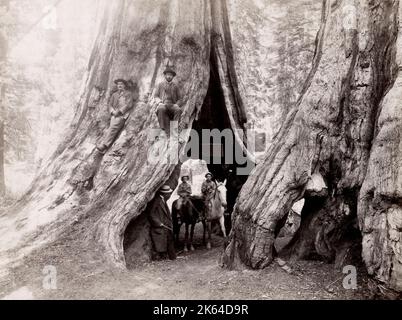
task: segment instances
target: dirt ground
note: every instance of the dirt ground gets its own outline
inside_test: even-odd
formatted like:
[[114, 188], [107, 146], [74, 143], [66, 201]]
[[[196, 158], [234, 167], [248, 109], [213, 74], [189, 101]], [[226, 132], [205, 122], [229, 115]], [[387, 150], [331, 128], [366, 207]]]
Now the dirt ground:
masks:
[[[358, 290], [347, 290], [343, 288], [342, 281], [345, 275], [340, 271], [334, 271], [333, 266], [321, 262], [303, 261], [288, 265], [292, 267], [293, 273], [288, 273], [275, 263], [263, 270], [254, 271], [245, 269], [233, 271], [219, 267], [219, 258], [222, 251], [222, 238], [214, 234], [213, 239], [213, 248], [209, 251], [201, 244], [201, 237], [197, 237], [195, 243], [196, 251], [186, 253], [180, 252], [177, 260], [152, 262], [139, 266], [132, 270], [102, 269], [98, 267], [94, 270], [91, 265], [97, 262], [95, 252], [93, 261], [89, 261], [84, 265], [78, 265], [73, 256], [61, 260], [52, 260], [52, 256], [47, 256], [46, 261], [39, 260], [33, 261], [26, 265], [27, 271], [25, 275], [16, 278], [8, 277], [13, 280], [6, 285], [0, 283], [0, 298], [8, 297], [30, 299], [235, 299], [365, 299], [370, 298], [367, 289], [366, 279], [358, 276]], [[50, 264], [57, 267], [57, 290], [44, 290], [42, 285], [44, 277], [42, 271], [44, 263]], [[19, 270], [18, 274], [23, 274], [23, 270]]]
[[[207, 250], [201, 241], [202, 228], [200, 223], [196, 226], [195, 242], [196, 251], [187, 253], [179, 252], [178, 260], [153, 262], [139, 265], [130, 271], [112, 268], [101, 260], [103, 255], [90, 249], [86, 252], [84, 261], [75, 255], [80, 245], [72, 233], [49, 247], [44, 254], [38, 255], [33, 254], [20, 266], [6, 274], [0, 274], [0, 298], [31, 299], [365, 299], [370, 298], [367, 288], [367, 279], [362, 272], [358, 272], [358, 290], [347, 290], [343, 288], [342, 281], [345, 276], [341, 270], [334, 270], [334, 266], [316, 261], [300, 261], [289, 265], [294, 272], [288, 273], [275, 263], [263, 270], [252, 271], [247, 269], [231, 271], [220, 267], [219, 261], [222, 251], [222, 238], [214, 234], [211, 250]], [[45, 266], [55, 266], [57, 271], [57, 290], [44, 290], [43, 285], [45, 277], [44, 270]], [[182, 239], [184, 234], [183, 226], [181, 234]]]

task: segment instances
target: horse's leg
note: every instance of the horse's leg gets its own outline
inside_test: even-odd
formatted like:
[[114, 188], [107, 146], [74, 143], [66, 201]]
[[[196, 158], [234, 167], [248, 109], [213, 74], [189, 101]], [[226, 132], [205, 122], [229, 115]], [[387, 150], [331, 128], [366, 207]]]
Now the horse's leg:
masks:
[[190, 250], [192, 251], [196, 250], [195, 249], [193, 245], [193, 240], [195, 225], [195, 223], [193, 223], [192, 225], [191, 223], [190, 239]]
[[189, 225], [186, 221], [185, 226], [185, 238], [184, 251], [187, 252], [188, 250], [188, 237], [189, 229]]
[[226, 238], [226, 233], [225, 222], [224, 215], [222, 215], [219, 220], [221, 228], [221, 229], [223, 233], [224, 238]]
[[175, 233], [175, 238], [176, 246], [178, 246], [179, 242], [179, 237], [181, 226], [181, 224], [179, 223], [177, 223]]
[[207, 221], [206, 223], [207, 223], [208, 239], [207, 245], [207, 249], [211, 249], [211, 221]]
[[177, 212], [175, 206], [175, 202], [173, 202], [172, 207], [172, 215], [173, 229], [175, 245], [177, 246], [178, 244], [180, 228], [180, 224], [178, 222], [177, 216]]

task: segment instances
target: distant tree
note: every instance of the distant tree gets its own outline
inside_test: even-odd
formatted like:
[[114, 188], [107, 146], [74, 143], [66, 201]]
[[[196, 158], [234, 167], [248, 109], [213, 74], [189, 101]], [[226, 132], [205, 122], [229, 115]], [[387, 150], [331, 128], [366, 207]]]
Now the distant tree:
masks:
[[6, 192], [5, 170], [4, 166], [6, 162], [10, 162], [16, 160], [23, 160], [27, 158], [31, 147], [30, 124], [27, 110], [24, 108], [27, 90], [31, 85], [25, 78], [21, 68], [17, 68], [11, 64], [9, 57], [9, 52], [10, 44], [16, 41], [20, 36], [21, 30], [17, 27], [18, 13], [23, 4], [22, 2], [15, 3], [16, 5], [12, 7], [9, 0], [2, 0], [0, 3], [0, 68], [1, 72], [0, 85], [1, 98], [0, 107], [0, 196], [4, 196]]

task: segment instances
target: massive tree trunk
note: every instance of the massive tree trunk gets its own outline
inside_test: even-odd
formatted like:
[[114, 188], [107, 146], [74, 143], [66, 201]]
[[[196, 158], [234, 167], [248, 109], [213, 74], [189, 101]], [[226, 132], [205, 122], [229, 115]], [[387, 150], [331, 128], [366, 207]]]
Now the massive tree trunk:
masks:
[[5, 160], [5, 132], [4, 127], [5, 129], [4, 120], [4, 116], [5, 110], [4, 112], [5, 94], [5, 85], [1, 83], [0, 92], [0, 197], [4, 196], [6, 191], [5, 182], [5, 172], [4, 168]]
[[[401, 167], [402, 163], [402, 109], [400, 104], [402, 96], [402, 76], [401, 72], [402, 62], [402, 34], [399, 28], [396, 51], [396, 62], [398, 69], [396, 73], [396, 80], [383, 100], [377, 113], [374, 131], [374, 137], [366, 174], [359, 194], [358, 211], [359, 222], [363, 237], [363, 258], [369, 272], [390, 287], [401, 291], [402, 287], [402, 177]], [[399, 5], [399, 18], [402, 12], [402, 6]]]
[[[311, 69], [295, 107], [288, 115], [280, 131], [265, 157], [243, 187], [236, 204], [231, 241], [224, 256], [227, 265], [234, 266], [239, 260], [254, 268], [262, 268], [271, 262], [275, 256], [274, 243], [281, 222], [295, 202], [306, 196], [306, 204], [303, 210], [301, 228], [284, 252], [289, 256], [299, 258], [315, 255], [332, 261], [345, 251], [345, 247], [361, 242], [356, 219], [358, 215], [363, 237], [363, 257], [369, 272], [391, 288], [401, 291], [401, 222], [400, 124], [400, 110], [397, 106], [400, 89], [395, 79], [399, 73], [395, 60], [398, 32], [398, 19], [399, 1], [324, 1], [321, 26], [317, 36], [316, 49]], [[313, 175], [323, 178], [327, 187], [319, 194], [307, 185]]]
[[[140, 247], [139, 257], [149, 257], [148, 247], [137, 244], [147, 240], [147, 222], [142, 214], [160, 186], [165, 183], [176, 186], [180, 169], [180, 159], [176, 156], [184, 153], [186, 143], [160, 145], [152, 139], [153, 129], [157, 129], [156, 106], [152, 98], [148, 99], [157, 82], [162, 79], [162, 72], [167, 62], [175, 66], [178, 75], [177, 79], [186, 99], [179, 128], [184, 141], [188, 140], [193, 121], [199, 114], [208, 90], [211, 55], [216, 63], [214, 72], [218, 75], [227, 103], [227, 110], [230, 126], [242, 129], [246, 118], [238, 91], [233, 64], [225, 1], [160, 1], [139, 0], [133, 1], [120, 0], [111, 2], [107, 7], [89, 63], [86, 80], [71, 128], [53, 156], [34, 181], [29, 191], [13, 209], [0, 217], [2, 250], [1, 260], [5, 267], [18, 264], [33, 253], [45, 256], [55, 242], [62, 243], [69, 247], [74, 246], [77, 256], [85, 261], [88, 253], [99, 252], [105, 260], [122, 267], [126, 266], [124, 234], [131, 220], [136, 228], [134, 247]], [[119, 77], [130, 79], [136, 83], [140, 98], [127, 121], [124, 129], [106, 154], [102, 155], [96, 151], [95, 146], [109, 124], [107, 97], [113, 86], [113, 80]], [[160, 155], [169, 152], [170, 158], [149, 158], [149, 151], [159, 148]], [[235, 133], [239, 145], [243, 145], [241, 134]]]
[[[258, 124], [257, 112], [267, 109], [273, 119], [270, 123], [269, 138], [275, 136], [262, 162], [255, 168], [241, 190], [234, 210], [233, 230], [223, 259], [227, 266], [234, 267], [239, 261], [257, 269], [266, 266], [274, 259], [274, 240], [281, 223], [295, 202], [306, 196], [306, 205], [302, 214], [302, 227], [285, 251], [290, 256], [299, 258], [317, 255], [329, 261], [339, 258], [350, 245], [362, 244], [361, 232], [357, 229], [356, 217], [363, 232], [363, 256], [369, 271], [389, 286], [400, 291], [400, 181], [399, 165], [386, 165], [401, 156], [397, 152], [399, 135], [397, 102], [399, 88], [391, 89], [397, 75], [396, 57], [399, 1], [290, 1], [285, 5], [279, 0], [261, 9], [261, 2], [248, 0], [111, 0], [99, 31], [71, 129], [47, 165], [34, 181], [29, 191], [12, 211], [0, 216], [1, 261], [5, 267], [18, 264], [32, 254], [44, 256], [57, 244], [57, 250], [52, 250], [53, 255], [73, 247], [74, 253], [84, 264], [90, 255], [124, 268], [128, 259], [150, 259], [146, 207], [161, 184], [177, 185], [181, 162], [150, 159], [148, 152], [156, 147], [151, 134], [158, 127], [153, 99], [147, 100], [168, 60], [177, 67], [178, 80], [185, 94], [184, 111], [179, 126], [185, 142], [189, 138], [189, 129], [206, 127], [205, 118], [212, 118], [211, 98], [221, 100], [212, 105], [224, 113], [224, 121], [210, 119], [209, 123], [219, 128], [232, 128], [238, 143], [252, 164], [258, 160], [247, 150], [242, 133], [250, 115]], [[292, 57], [285, 64], [275, 64], [280, 59], [270, 56], [272, 42], [265, 35], [273, 29], [271, 20], [263, 16], [272, 10], [286, 9], [291, 20], [296, 10], [302, 7], [310, 13], [299, 18], [310, 23], [302, 43], [314, 51], [300, 49], [304, 58], [311, 61], [311, 68], [305, 62]], [[115, 78], [126, 77], [138, 84], [140, 98], [119, 137], [104, 156], [95, 151], [95, 145], [108, 125], [107, 98]], [[287, 88], [294, 84], [295, 98], [280, 95], [279, 89], [272, 89], [291, 65], [299, 71]], [[311, 178], [323, 179], [327, 186], [323, 190], [316, 190]], [[308, 37], [317, 24], [317, 38], [314, 44]], [[186, 144], [177, 144], [177, 154], [184, 155]], [[160, 154], [167, 154], [167, 145], [161, 145]], [[315, 18], [317, 10], [321, 11], [321, 21]], [[394, 151], [387, 157], [383, 149]], [[385, 228], [379, 229], [379, 219]], [[381, 250], [385, 244], [388, 253]]]
[[[5, 180], [5, 172], [4, 168], [5, 160], [5, 97], [6, 86], [5, 79], [5, 75], [6, 67], [8, 52], [8, 42], [7, 35], [5, 31], [6, 27], [4, 23], [0, 23], [0, 27], [3, 29], [0, 32], [0, 73], [2, 74], [3, 78], [0, 83], [0, 197], [4, 196], [6, 191]], [[0, 3], [0, 9], [2, 9], [3, 18], [6, 20], [9, 9], [9, 0]]]

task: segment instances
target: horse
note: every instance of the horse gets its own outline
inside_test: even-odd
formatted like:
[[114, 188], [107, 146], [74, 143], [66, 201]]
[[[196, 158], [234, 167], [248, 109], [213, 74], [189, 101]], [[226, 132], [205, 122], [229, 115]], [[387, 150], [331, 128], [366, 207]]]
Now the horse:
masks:
[[[220, 226], [224, 236], [226, 239], [226, 232], [224, 218], [225, 207], [227, 207], [225, 182], [221, 183], [218, 182], [214, 195], [211, 201], [212, 203], [211, 209], [207, 216], [204, 216], [205, 208], [205, 204], [203, 198], [198, 196], [190, 196], [188, 202], [182, 205], [180, 209], [177, 207], [178, 200], [175, 200], [172, 205], [172, 210], [173, 230], [176, 243], [179, 241], [179, 235], [182, 224], [185, 224], [185, 236], [184, 251], [187, 252], [189, 246], [191, 251], [195, 251], [193, 244], [194, 229], [197, 222], [202, 222], [203, 226], [203, 243], [206, 244], [207, 249], [211, 249], [211, 227], [212, 221], [219, 220]], [[206, 242], [206, 232], [208, 232], [208, 242]]]
[[[223, 182], [217, 182], [217, 187], [211, 201], [211, 210], [206, 210], [207, 214], [205, 218], [208, 235], [207, 249], [211, 249], [211, 229], [212, 221], [219, 220], [220, 225], [224, 238], [226, 238], [226, 233], [224, 216], [225, 208], [227, 207], [227, 203], [226, 196], [227, 190], [225, 186], [226, 180]], [[204, 236], [205, 234], [205, 226], [204, 228]]]
[[[193, 244], [194, 229], [196, 224], [202, 217], [202, 213], [204, 210], [204, 202], [202, 197], [194, 196], [190, 196], [188, 203], [182, 204], [180, 208], [178, 208], [178, 199], [173, 202], [172, 207], [172, 211], [173, 229], [176, 245], [179, 241], [179, 237], [180, 231], [182, 224], [185, 224], [185, 236], [184, 251], [187, 252], [189, 247], [191, 251], [195, 251]], [[204, 231], [203, 236], [203, 242], [205, 245], [206, 231], [206, 225], [205, 220], [201, 220], [203, 224]], [[190, 234], [189, 231], [189, 226], [190, 227]]]

